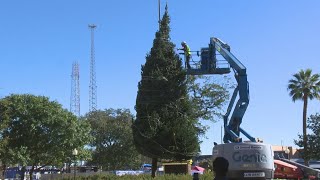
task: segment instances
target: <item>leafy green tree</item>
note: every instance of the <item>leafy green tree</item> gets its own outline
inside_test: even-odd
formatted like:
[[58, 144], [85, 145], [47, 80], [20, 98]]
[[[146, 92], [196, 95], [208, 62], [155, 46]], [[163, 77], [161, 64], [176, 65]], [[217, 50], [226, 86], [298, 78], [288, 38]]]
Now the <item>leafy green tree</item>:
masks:
[[139, 153], [137, 151], [133, 143], [132, 129], [131, 128], [133, 116], [128, 109], [107, 109], [103, 111], [101, 110], [92, 112], [88, 114], [84, 117], [90, 122], [92, 128], [91, 133], [96, 139], [90, 144], [93, 148], [93, 158], [90, 164], [95, 164], [101, 166], [105, 169], [108, 170], [131, 169], [135, 169], [141, 166]]
[[210, 120], [216, 122], [222, 118], [223, 108], [229, 98], [229, 90], [235, 86], [231, 83], [229, 78], [226, 76], [219, 78], [216, 76], [192, 75], [194, 76], [188, 76], [187, 83], [188, 81], [188, 92], [191, 98], [192, 106], [194, 111], [197, 118], [206, 120]]
[[[307, 135], [307, 144], [308, 148], [302, 152], [304, 158], [309, 160], [312, 159], [320, 159], [320, 150], [319, 152], [320, 144], [320, 114], [316, 114], [310, 116], [307, 121], [307, 128], [311, 130], [312, 132], [308, 134]], [[301, 135], [299, 135], [299, 139], [297, 140], [295, 140], [295, 142], [299, 147], [303, 147], [304, 145], [303, 140], [303, 136]]]
[[[308, 102], [309, 98], [311, 100], [315, 98], [319, 98], [320, 88], [320, 83], [319, 74], [312, 74], [312, 70], [310, 69], [306, 69], [305, 71], [301, 70], [297, 73], [293, 75], [293, 79], [290, 79], [289, 82], [288, 86], [289, 94], [294, 102], [297, 100], [302, 100], [303, 102], [303, 146], [305, 151], [307, 151], [308, 146], [307, 145], [307, 112]], [[307, 166], [308, 164], [308, 160], [306, 156], [304, 157], [305, 163]]]
[[183, 70], [181, 60], [174, 50], [175, 46], [170, 40], [170, 29], [169, 25], [170, 21], [167, 6], [165, 12], [161, 21], [160, 28], [156, 35], [150, 52], [146, 57], [146, 64], [142, 66], [141, 79], [138, 85], [138, 90], [135, 109], [136, 107], [137, 118], [134, 122], [133, 126], [134, 142], [139, 152], [144, 155], [152, 158], [152, 175], [154, 178], [158, 159], [171, 159], [178, 160], [189, 159], [199, 152], [199, 140], [198, 135], [203, 132], [201, 127], [192, 108], [192, 104], [188, 95], [186, 76], [186, 72]]
[[76, 116], [66, 110], [58, 103], [54, 101], [50, 101], [49, 98], [42, 96], [36, 96], [28, 94], [17, 95], [16, 93], [0, 100], [0, 119], [1, 129], [0, 133], [1, 141], [4, 145], [4, 150], [1, 155], [1, 160], [7, 163], [17, 163], [25, 167], [27, 165], [32, 166], [30, 173], [30, 179], [32, 179], [32, 174], [39, 165], [43, 166], [50, 165], [60, 165], [72, 156], [72, 151], [75, 147], [80, 150], [90, 141], [90, 125], [83, 121], [78, 121]]

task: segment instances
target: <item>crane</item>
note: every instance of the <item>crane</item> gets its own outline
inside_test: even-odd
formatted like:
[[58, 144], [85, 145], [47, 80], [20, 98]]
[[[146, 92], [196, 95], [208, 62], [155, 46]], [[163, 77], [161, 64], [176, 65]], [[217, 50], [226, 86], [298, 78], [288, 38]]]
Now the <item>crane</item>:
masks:
[[[237, 85], [233, 93], [225, 115], [223, 116], [224, 124], [224, 132], [223, 144], [216, 144], [213, 148], [213, 158], [220, 157], [226, 158], [229, 162], [229, 166], [228, 177], [231, 179], [235, 179], [239, 180], [244, 179], [273, 179], [274, 169], [273, 152], [271, 145], [262, 143], [262, 142], [259, 138], [255, 138], [245, 131], [241, 126], [242, 120], [249, 103], [249, 85], [247, 78], [246, 67], [231, 53], [230, 46], [219, 39], [214, 37], [212, 37], [207, 48], [201, 48], [200, 55], [200, 61], [193, 64], [191, 69], [187, 69], [187, 75], [200, 75], [223, 74], [228, 74], [233, 70]], [[250, 140], [248, 141], [243, 141], [241, 137], [241, 133]], [[217, 59], [218, 54], [224, 58], [222, 61]], [[239, 95], [237, 102], [235, 101]]]

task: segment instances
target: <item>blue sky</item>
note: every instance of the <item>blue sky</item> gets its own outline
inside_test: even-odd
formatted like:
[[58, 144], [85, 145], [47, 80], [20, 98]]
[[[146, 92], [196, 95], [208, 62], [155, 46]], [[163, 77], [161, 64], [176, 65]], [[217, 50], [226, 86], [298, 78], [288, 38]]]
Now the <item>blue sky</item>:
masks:
[[[13, 93], [28, 93], [49, 96], [52, 100], [56, 100], [69, 110], [70, 103], [72, 61], [78, 61], [80, 68], [81, 114], [88, 112], [89, 93], [90, 32], [87, 25], [93, 23], [98, 26], [95, 32], [95, 41], [98, 105], [98, 109], [111, 108], [129, 108], [134, 113], [134, 108], [141, 65], [145, 63], [145, 56], [151, 48], [155, 33], [158, 27], [158, 0], [140, 0], [133, 1], [127, 0], [84, 0], [80, 1], [72, 0], [65, 1], [59, 0], [51, 1], [31, 0], [27, 1], [9, 0], [1, 0], [0, 5], [0, 68], [0, 98]], [[250, 86], [250, 103], [241, 125], [253, 136], [263, 138], [265, 143], [276, 144], [294, 145], [293, 141], [302, 130], [302, 102], [293, 103], [288, 95], [287, 84], [292, 75], [301, 69], [312, 68], [314, 73], [320, 73], [319, 57], [320, 27], [320, 1], [316, 0], [303, 1], [295, 0], [244, 0], [240, 1], [228, 0], [220, 0], [180, 1], [168, 0], [169, 12], [171, 19], [171, 40], [179, 46], [182, 40], [187, 41], [192, 50], [197, 50], [208, 45], [210, 37], [215, 36], [230, 44], [232, 53], [247, 67], [248, 79]], [[215, 123], [203, 122], [211, 127], [201, 148], [203, 154], [211, 154], [213, 141], [220, 142], [220, 134], [221, 122]], [[320, 101], [311, 101], [309, 105], [308, 114], [313, 114], [320, 111]], [[161, 4], [163, 13], [166, 1], [162, 0]]]

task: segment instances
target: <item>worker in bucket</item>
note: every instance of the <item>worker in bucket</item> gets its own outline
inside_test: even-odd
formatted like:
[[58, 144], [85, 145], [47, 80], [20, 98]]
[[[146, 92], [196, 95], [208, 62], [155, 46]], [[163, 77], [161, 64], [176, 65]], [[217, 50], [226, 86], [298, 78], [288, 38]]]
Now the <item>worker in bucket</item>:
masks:
[[228, 180], [228, 178], [226, 177], [228, 170], [229, 164], [228, 160], [222, 157], [217, 157], [213, 162], [213, 171], [215, 172], [215, 176], [214, 180]]
[[185, 41], [183, 41], [182, 43], [181, 41], [182, 48], [178, 49], [179, 50], [183, 50], [184, 52], [185, 57], [186, 65], [188, 69], [192, 69], [191, 68], [190, 64], [191, 52], [189, 47]]

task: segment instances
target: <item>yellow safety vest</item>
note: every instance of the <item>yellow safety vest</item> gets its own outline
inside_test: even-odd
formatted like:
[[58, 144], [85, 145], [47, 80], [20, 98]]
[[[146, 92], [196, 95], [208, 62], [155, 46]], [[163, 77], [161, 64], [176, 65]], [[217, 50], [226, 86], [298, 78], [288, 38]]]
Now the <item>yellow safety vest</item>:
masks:
[[185, 45], [184, 50], [186, 55], [191, 55], [191, 53], [190, 49], [188, 45]]

